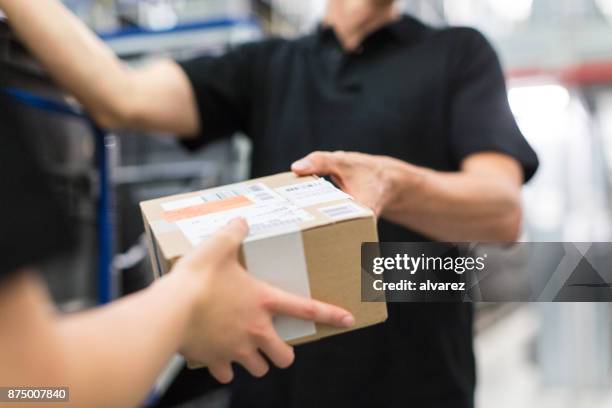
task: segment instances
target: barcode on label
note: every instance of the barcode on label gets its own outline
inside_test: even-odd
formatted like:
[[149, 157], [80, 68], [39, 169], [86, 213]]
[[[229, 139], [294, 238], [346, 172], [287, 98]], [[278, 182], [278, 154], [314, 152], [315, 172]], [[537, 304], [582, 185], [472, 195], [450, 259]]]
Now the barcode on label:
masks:
[[354, 216], [361, 215], [367, 213], [362, 208], [352, 203], [346, 203], [348, 204], [343, 204], [321, 208], [319, 210], [320, 212], [333, 219], [349, 218]]

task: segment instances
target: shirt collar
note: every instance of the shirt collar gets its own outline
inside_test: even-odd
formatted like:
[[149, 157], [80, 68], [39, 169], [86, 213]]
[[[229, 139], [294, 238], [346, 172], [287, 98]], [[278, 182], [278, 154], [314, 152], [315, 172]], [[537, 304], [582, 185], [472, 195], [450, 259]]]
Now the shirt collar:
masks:
[[[425, 26], [417, 20], [407, 15], [401, 15], [399, 19], [383, 26], [371, 33], [363, 40], [362, 45], [376, 38], [385, 37], [403, 43], [409, 43], [415, 41]], [[340, 44], [333, 28], [322, 23], [319, 23], [315, 32], [315, 40], [316, 45], [322, 45], [333, 41], [336, 45]]]

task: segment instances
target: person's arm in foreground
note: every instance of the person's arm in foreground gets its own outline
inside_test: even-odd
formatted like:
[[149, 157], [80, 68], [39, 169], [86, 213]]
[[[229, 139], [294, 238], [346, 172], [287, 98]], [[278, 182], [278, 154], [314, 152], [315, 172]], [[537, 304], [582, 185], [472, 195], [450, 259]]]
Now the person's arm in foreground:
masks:
[[139, 69], [132, 69], [125, 66], [102, 41], [97, 38], [86, 26], [57, 0], [0, 0], [0, 9], [7, 15], [9, 24], [27, 47], [45, 67], [52, 77], [78, 100], [100, 125], [109, 128], [124, 128], [170, 132], [185, 136], [198, 134], [199, 121], [195, 99], [188, 79], [178, 65], [170, 60], [163, 60]]
[[98, 406], [111, 407], [134, 406], [143, 400], [160, 371], [175, 352], [180, 350], [188, 359], [206, 364], [217, 379], [225, 383], [233, 379], [231, 361], [242, 363], [253, 375], [262, 376], [268, 371], [268, 364], [260, 353], [264, 354], [278, 367], [288, 367], [294, 359], [293, 349], [279, 338], [272, 326], [272, 315], [281, 314], [346, 327], [353, 325], [354, 319], [347, 311], [309, 299], [299, 298], [256, 280], [243, 269], [237, 259], [238, 250], [248, 229], [244, 221], [234, 221], [214, 238], [180, 260], [170, 273], [148, 288], [105, 307], [67, 317], [57, 316], [51, 306], [46, 291], [34, 272], [25, 270], [0, 288], [0, 386], [70, 386], [70, 401], [75, 406]]
[[316, 152], [293, 164], [293, 171], [301, 175], [313, 174], [330, 175], [339, 187], [373, 209], [378, 216], [416, 231], [439, 241], [462, 242], [472, 241], [497, 242], [511, 242], [517, 240], [521, 227], [521, 187], [523, 180], [523, 172], [519, 163], [510, 156], [498, 153], [480, 153], [469, 156], [462, 163], [459, 172], [441, 172], [416, 166], [394, 158], [346, 152]]

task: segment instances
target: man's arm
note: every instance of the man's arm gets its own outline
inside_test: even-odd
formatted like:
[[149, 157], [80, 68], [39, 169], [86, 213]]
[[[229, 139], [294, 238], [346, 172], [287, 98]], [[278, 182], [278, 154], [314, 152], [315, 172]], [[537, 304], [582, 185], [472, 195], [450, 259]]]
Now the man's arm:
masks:
[[371, 207], [379, 216], [437, 240], [451, 242], [473, 241], [506, 242], [516, 241], [520, 232], [522, 212], [520, 196], [523, 174], [520, 164], [513, 158], [504, 154], [490, 152], [471, 155], [464, 160], [459, 172], [441, 172], [420, 167], [389, 157], [343, 152], [316, 152], [293, 164], [292, 169], [298, 174], [311, 174], [330, 175], [339, 186], [358, 200]]
[[273, 315], [286, 315], [347, 328], [355, 322], [353, 316], [345, 310], [310, 299], [299, 298], [252, 278], [238, 262], [238, 249], [248, 229], [244, 222], [235, 221], [210, 240], [180, 260], [170, 273], [146, 289], [98, 309], [66, 317], [56, 317], [44, 288], [32, 271], [22, 272], [0, 286], [0, 386], [70, 386], [70, 400], [73, 406], [127, 407], [136, 405], [143, 400], [160, 371], [174, 353], [179, 351], [190, 360], [205, 364], [220, 382], [229, 382], [233, 378], [231, 362], [242, 364], [253, 376], [263, 376], [269, 368], [263, 353], [277, 366], [284, 368], [293, 363], [293, 349], [278, 337], [273, 327]]
[[169, 60], [161, 61], [140, 69], [131, 69], [123, 65], [110, 49], [57, 0], [0, 0], [0, 9], [7, 15], [9, 24], [29, 50], [35, 55], [54, 79], [78, 99], [100, 125], [110, 128], [123, 128], [169, 132], [185, 136], [196, 135], [199, 130], [199, 121], [195, 99], [188, 79], [177, 64]]

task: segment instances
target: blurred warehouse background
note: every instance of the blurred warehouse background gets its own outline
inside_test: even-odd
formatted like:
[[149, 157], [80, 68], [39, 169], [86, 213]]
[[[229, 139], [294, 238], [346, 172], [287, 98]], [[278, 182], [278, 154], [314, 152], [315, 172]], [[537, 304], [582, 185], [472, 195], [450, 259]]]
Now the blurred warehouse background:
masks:
[[[525, 188], [525, 241], [612, 241], [612, 208], [610, 203], [612, 182], [612, 0], [405, 0], [400, 3], [404, 10], [434, 25], [469, 25], [482, 30], [498, 49], [508, 79], [509, 101], [522, 130], [539, 155], [542, 165], [534, 180]], [[114, 297], [146, 286], [151, 280], [138, 201], [248, 178], [249, 142], [241, 134], [193, 154], [186, 153], [170, 138], [156, 135], [106, 134], [103, 147], [109, 169], [100, 169], [100, 155], [90, 128], [81, 118], [35, 107], [23, 107], [25, 115], [36, 115], [30, 136], [39, 148], [46, 167], [80, 227], [80, 247], [71, 256], [47, 267], [59, 273], [49, 281], [58, 304], [67, 311], [78, 310], [98, 303], [101, 285], [108, 285], [91, 272], [110, 266], [112, 273], [109, 289]], [[476, 347], [479, 367], [478, 407], [612, 407], [612, 305], [600, 303], [489, 304], [478, 304]], [[268, 0], [64, 0], [67, 5], [90, 26], [128, 63], [136, 65], [159, 56], [183, 57], [204, 53], [218, 53], [239, 43], [272, 35], [295, 36], [313, 29], [325, 9], [325, 0], [296, 1]], [[194, 383], [178, 361], [159, 381], [152, 398], [159, 405], [224, 406], [224, 393], [211, 381]], [[44, 96], [67, 101], [12, 38], [6, 27], [0, 27], [0, 63], [10, 68], [12, 87]], [[97, 203], [103, 191], [112, 207], [109, 236], [101, 234]], [[112, 259], [100, 262], [100, 238], [112, 243]], [[612, 266], [612, 255], [603, 260]]]

